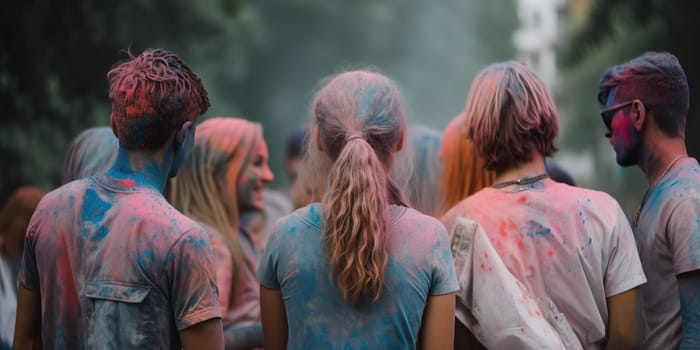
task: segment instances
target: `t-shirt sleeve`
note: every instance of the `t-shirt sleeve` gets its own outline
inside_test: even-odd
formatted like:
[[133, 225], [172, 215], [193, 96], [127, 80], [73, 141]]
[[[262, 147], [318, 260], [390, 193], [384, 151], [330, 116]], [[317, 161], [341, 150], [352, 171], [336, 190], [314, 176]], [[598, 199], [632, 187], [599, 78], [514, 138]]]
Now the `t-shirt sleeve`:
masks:
[[32, 217], [25, 236], [23, 253], [18, 280], [19, 285], [29, 290], [38, 291], [40, 288], [40, 282], [36, 259], [35, 249], [39, 224], [38, 221], [39, 210]]
[[214, 263], [216, 274], [216, 278], [219, 295], [219, 302], [223, 313], [229, 310], [229, 301], [232, 293], [233, 265], [231, 252], [223, 239], [218, 237], [219, 233], [217, 232], [210, 232], [210, 239], [214, 256]]
[[171, 301], [176, 326], [178, 330], [182, 330], [193, 325], [215, 318], [221, 318], [221, 310], [219, 305], [218, 292], [216, 281], [216, 275], [213, 262], [213, 253], [208, 236], [201, 229], [197, 228], [189, 231], [178, 239], [174, 244], [166, 260], [166, 272], [169, 276], [170, 285]]
[[283, 227], [280, 219], [270, 230], [270, 236], [258, 266], [257, 277], [261, 285], [267, 288], [274, 289], [280, 289], [280, 282], [278, 278], [280, 255], [283, 251], [283, 248], [281, 239]]
[[609, 240], [607, 266], [604, 282], [606, 297], [617, 295], [645, 283], [646, 279], [643, 270], [630, 224], [620, 206], [614, 202], [616, 213], [614, 217], [614, 223], [612, 232]]
[[441, 224], [438, 224], [439, 228], [432, 248], [432, 256], [431, 260], [432, 276], [430, 295], [441, 295], [451, 293], [460, 290], [455, 272], [451, 249], [446, 230]]
[[671, 213], [668, 221], [666, 233], [673, 257], [673, 267], [676, 274], [679, 274], [700, 269], [700, 198], [696, 197], [691, 197], [682, 201], [675, 207]]
[[440, 220], [441, 222], [448, 231], [448, 237], [450, 241], [453, 239], [452, 235], [454, 234], [453, 230], [457, 216], [456, 208], [453, 208], [443, 215], [443, 216]]

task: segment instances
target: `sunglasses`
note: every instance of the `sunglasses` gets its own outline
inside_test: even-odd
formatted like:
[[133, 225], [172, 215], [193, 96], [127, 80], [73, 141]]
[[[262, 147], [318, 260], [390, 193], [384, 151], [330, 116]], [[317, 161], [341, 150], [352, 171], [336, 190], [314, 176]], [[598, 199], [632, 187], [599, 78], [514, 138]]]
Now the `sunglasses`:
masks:
[[616, 113], [620, 109], [628, 106], [638, 101], [647, 112], [650, 109], [643, 102], [635, 98], [634, 100], [619, 103], [606, 108], [600, 109], [600, 116], [603, 118], [603, 122], [608, 129], [608, 130], [612, 130], [612, 120]]
[[634, 100], [628, 101], [616, 104], [603, 109], [599, 112], [605, 125], [610, 131], [612, 120], [617, 110], [623, 108], [632, 104], [638, 100]]

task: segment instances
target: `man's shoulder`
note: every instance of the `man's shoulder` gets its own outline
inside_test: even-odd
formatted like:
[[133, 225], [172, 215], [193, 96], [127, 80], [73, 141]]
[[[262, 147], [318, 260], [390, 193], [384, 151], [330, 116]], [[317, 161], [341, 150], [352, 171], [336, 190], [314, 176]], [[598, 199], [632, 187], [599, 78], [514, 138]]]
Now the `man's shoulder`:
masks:
[[194, 220], [186, 216], [173, 207], [163, 196], [156, 193], [143, 192], [141, 193], [135, 193], [116, 199], [114, 205], [118, 207], [124, 217], [128, 217], [130, 222], [144, 231], [158, 233], [160, 237], [170, 237], [176, 240], [182, 236], [194, 230], [203, 233], [205, 232], [201, 225]]

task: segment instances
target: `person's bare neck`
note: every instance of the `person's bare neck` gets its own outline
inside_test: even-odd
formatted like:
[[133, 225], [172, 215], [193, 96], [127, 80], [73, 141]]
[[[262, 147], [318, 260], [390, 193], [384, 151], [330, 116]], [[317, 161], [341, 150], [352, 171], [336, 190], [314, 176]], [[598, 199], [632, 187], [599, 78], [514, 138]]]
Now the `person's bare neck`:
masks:
[[544, 157], [536, 151], [530, 161], [521, 164], [515, 167], [511, 168], [499, 173], [495, 179], [495, 183], [511, 181], [518, 179], [535, 177], [546, 173], [545, 166]]
[[639, 165], [641, 169], [645, 174], [648, 180], [649, 187], [653, 187], [656, 183], [681, 162], [683, 158], [687, 157], [687, 150], [685, 140], [680, 137], [669, 137], [658, 129], [653, 132], [648, 132], [645, 136], [645, 140], [642, 153], [640, 157]]

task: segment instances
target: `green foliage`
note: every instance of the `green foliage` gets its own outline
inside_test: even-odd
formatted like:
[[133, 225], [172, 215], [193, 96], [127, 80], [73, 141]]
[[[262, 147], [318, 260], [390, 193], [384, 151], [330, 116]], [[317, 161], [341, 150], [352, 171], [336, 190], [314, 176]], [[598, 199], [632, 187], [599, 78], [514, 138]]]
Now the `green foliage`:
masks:
[[3, 164], [0, 180], [0, 202], [18, 185], [29, 184], [51, 189], [59, 185], [63, 158], [71, 139], [86, 127], [109, 124], [106, 72], [117, 59], [119, 49], [130, 48], [135, 54], [148, 47], [164, 47], [175, 52], [200, 75], [210, 95], [212, 106], [206, 116], [238, 116], [258, 121], [264, 125], [277, 185], [285, 184], [282, 156], [285, 138], [294, 127], [307, 120], [308, 105], [319, 79], [344, 69], [374, 67], [395, 79], [403, 88], [413, 121], [440, 128], [462, 110], [470, 81], [478, 70], [493, 61], [509, 59], [514, 56], [511, 34], [517, 24], [514, 0], [496, 0], [485, 2], [454, 0], [421, 1], [417, 0], [360, 0], [356, 1], [274, 0], [241, 1], [237, 0], [147, 0], [112, 2], [81, 0], [65, 2], [37, 0], [1, 4], [3, 50], [0, 54], [0, 102], [4, 108], [3, 126], [0, 130], [0, 160]]
[[[0, 15], [3, 49], [0, 55], [0, 104], [3, 108], [3, 126], [0, 130], [0, 157], [4, 168], [0, 175], [0, 199], [4, 199], [17, 185], [30, 184], [50, 189], [59, 184], [64, 154], [71, 139], [82, 130], [91, 126], [108, 124], [107, 91], [106, 72], [117, 59], [120, 49], [130, 48], [137, 53], [147, 47], [165, 46], [176, 52], [187, 51], [190, 44], [204, 38], [211, 38], [222, 32], [223, 21], [213, 21], [191, 1], [98, 1], [80, 0], [64, 2], [38, 0], [25, 2], [5, 2]], [[215, 4], [233, 16], [236, 12], [235, 2], [220, 1]], [[183, 58], [188, 61], [188, 55], [184, 53]]]

